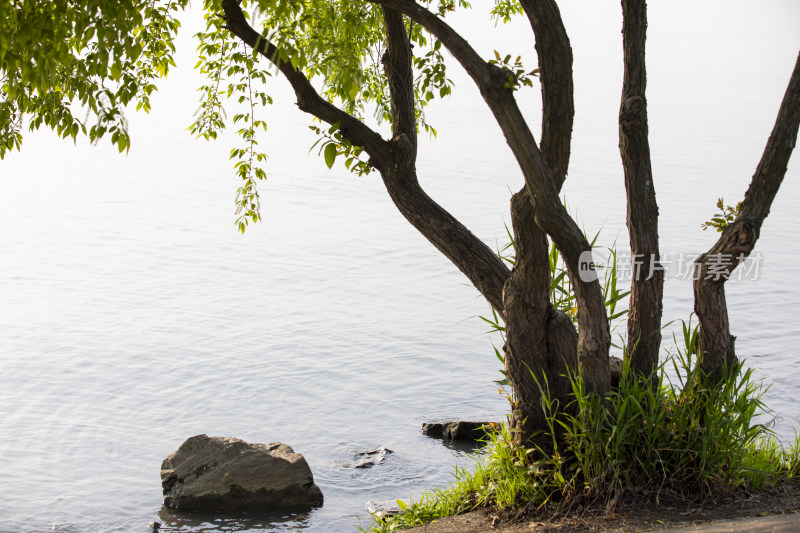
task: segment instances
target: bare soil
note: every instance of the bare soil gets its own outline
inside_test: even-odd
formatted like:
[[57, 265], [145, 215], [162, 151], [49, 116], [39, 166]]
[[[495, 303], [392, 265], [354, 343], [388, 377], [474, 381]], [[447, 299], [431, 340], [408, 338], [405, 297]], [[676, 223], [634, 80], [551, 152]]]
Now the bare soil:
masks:
[[[626, 496], [610, 511], [600, 507], [577, 508], [563, 516], [549, 516], [541, 512], [534, 512], [524, 517], [490, 508], [478, 510], [464, 515], [441, 519], [422, 526], [407, 530], [412, 533], [482, 533], [495, 531], [505, 533], [562, 533], [607, 532], [628, 533], [700, 526], [696, 531], [800, 531], [800, 514], [777, 519], [767, 517], [800, 512], [800, 488], [789, 483], [781, 486], [757, 492], [740, 492], [730, 495], [691, 499], [661, 495], [657, 503], [652, 496], [631, 494]], [[751, 517], [766, 517], [739, 523], [723, 523], [722, 527], [709, 525], [721, 521]]]

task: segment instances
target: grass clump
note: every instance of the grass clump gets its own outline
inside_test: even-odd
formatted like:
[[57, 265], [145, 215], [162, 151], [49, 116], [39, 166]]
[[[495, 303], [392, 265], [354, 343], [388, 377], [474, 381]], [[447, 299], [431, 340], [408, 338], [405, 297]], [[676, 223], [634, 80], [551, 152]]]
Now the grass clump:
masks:
[[760, 489], [793, 475], [796, 449], [784, 450], [769, 427], [755, 420], [767, 412], [762, 400], [764, 389], [754, 378], [752, 369], [740, 368], [729, 374], [726, 380], [712, 387], [705, 387], [689, 372], [690, 360], [679, 356], [670, 360], [679, 376], [689, 376], [680, 386], [675, 386], [668, 380], [662, 364], [655, 386], [639, 379], [628, 369], [624, 369], [619, 388], [601, 397], [586, 393], [579, 379], [573, 379], [574, 410], [559, 417], [551, 415], [552, 433], [561, 431], [571, 466], [579, 473], [573, 478], [583, 484], [583, 492], [606, 498], [610, 504], [626, 488], [659, 492], [666, 489], [679, 494], [705, 494], [742, 487]]
[[487, 446], [475, 457], [474, 469], [457, 469], [452, 486], [427, 493], [411, 505], [401, 502], [402, 514], [374, 522], [371, 532], [390, 532], [422, 524], [441, 517], [467, 512], [482, 506], [495, 506], [521, 517], [530, 512], [566, 513], [578, 505], [613, 508], [627, 490], [657, 499], [664, 494], [686, 498], [745, 489], [760, 490], [786, 480], [797, 480], [800, 472], [800, 452], [797, 438], [792, 446], [784, 448], [768, 425], [756, 421], [769, 413], [762, 401], [764, 387], [754, 379], [753, 371], [742, 366], [728, 373], [728, 379], [712, 387], [703, 387], [693, 372], [692, 330], [684, 325], [687, 348], [661, 366], [655, 380], [642, 381], [625, 365], [619, 387], [602, 396], [586, 392], [579, 375], [572, 376], [572, 404], [558, 413], [545, 393], [542, 406], [548, 417], [547, 440], [553, 444], [547, 449], [515, 446], [507, 425], [488, 437]]

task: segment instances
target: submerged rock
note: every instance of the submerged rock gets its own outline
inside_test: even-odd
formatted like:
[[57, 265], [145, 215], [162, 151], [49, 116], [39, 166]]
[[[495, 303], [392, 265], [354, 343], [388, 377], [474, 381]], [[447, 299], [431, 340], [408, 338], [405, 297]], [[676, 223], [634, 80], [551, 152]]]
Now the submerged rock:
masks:
[[397, 500], [371, 500], [365, 503], [366, 510], [378, 520], [382, 520], [390, 516], [394, 516], [400, 514], [402, 511], [397, 502]]
[[375, 450], [357, 453], [357, 460], [353, 467], [356, 468], [369, 468], [381, 463], [384, 461], [387, 455], [393, 453], [392, 449], [381, 447]]
[[441, 438], [449, 440], [459, 439], [460, 440], [478, 440], [484, 438], [487, 432], [500, 426], [496, 423], [492, 422], [466, 421], [450, 421], [452, 422], [434, 423], [422, 423], [422, 433], [433, 438]]
[[161, 477], [165, 506], [180, 510], [233, 511], [248, 509], [262, 509], [308, 507], [323, 505], [323, 494], [314, 482], [310, 468], [302, 455], [293, 451], [291, 447], [278, 442], [267, 444], [248, 443], [237, 438], [198, 435], [188, 439], [173, 453], [163, 460], [161, 471]]

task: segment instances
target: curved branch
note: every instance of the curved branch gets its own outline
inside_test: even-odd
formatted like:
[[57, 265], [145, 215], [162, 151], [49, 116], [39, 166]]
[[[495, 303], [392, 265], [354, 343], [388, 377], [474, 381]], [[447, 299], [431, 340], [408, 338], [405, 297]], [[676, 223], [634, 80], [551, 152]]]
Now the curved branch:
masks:
[[341, 132], [355, 145], [362, 146], [371, 157], [377, 160], [385, 160], [388, 154], [388, 144], [381, 136], [356, 118], [323, 99], [303, 73], [292, 66], [290, 62], [282, 61], [277, 48], [249, 25], [237, 0], [223, 0], [222, 5], [227, 29], [237, 37], [275, 65], [292, 86], [297, 98], [297, 104], [300, 109], [331, 125], [339, 123]]
[[420, 185], [416, 173], [417, 137], [413, 79], [412, 51], [401, 13], [385, 6], [383, 12], [387, 43], [387, 50], [383, 60], [391, 99], [393, 136], [392, 145], [392, 162], [380, 169], [387, 191], [401, 214], [440, 251], [464, 273], [500, 315], [505, 316], [503, 305], [503, 286], [510, 274], [509, 270], [495, 253], [448, 212], [431, 199]]
[[522, 0], [521, 4], [531, 24], [535, 37], [543, 105], [541, 151], [552, 173], [559, 191], [566, 177], [569, 165], [574, 116], [574, 92], [572, 71], [573, 59], [570, 42], [555, 0]]
[[709, 251], [698, 259], [695, 269], [694, 293], [696, 313], [700, 323], [698, 339], [698, 365], [706, 376], [714, 380], [722, 378], [724, 368], [731, 369], [738, 363], [734, 345], [735, 337], [731, 336], [724, 286], [732, 271], [751, 253], [760, 234], [760, 230], [785, 175], [790, 157], [796, 144], [800, 122], [800, 53], [780, 107], [776, 121], [758, 166], [747, 191], [736, 220], [724, 229], [719, 239]]
[[[495, 252], [491, 249], [448, 212], [429, 197], [419, 183], [413, 165], [403, 161], [401, 157], [396, 168], [392, 167], [381, 172], [385, 186], [393, 202], [400, 212], [413, 226], [463, 273], [502, 318], [506, 316], [503, 304], [503, 287], [511, 273]], [[409, 153], [402, 146], [406, 137], [402, 135], [394, 139], [394, 143], [397, 147], [395, 154]]]
[[785, 175], [790, 157], [796, 144], [800, 122], [800, 53], [798, 58], [779, 111], [777, 119], [750, 185], [740, 208], [739, 217], [751, 219], [755, 223], [760, 226], [768, 215], [772, 203]]
[[227, 27], [234, 35], [256, 50], [274, 64], [290, 83], [297, 97], [297, 104], [300, 109], [330, 124], [340, 123], [340, 132], [355, 145], [363, 146], [371, 158], [371, 162], [380, 172], [392, 200], [406, 219], [461, 270], [494, 308], [503, 316], [502, 297], [503, 284], [511, 273], [494, 252], [449, 213], [430, 198], [419, 185], [414, 168], [416, 156], [416, 129], [411, 70], [410, 44], [399, 14], [386, 10], [385, 17], [389, 49], [385, 64], [392, 94], [394, 139], [387, 141], [359, 120], [324, 100], [303, 73], [293, 67], [290, 62], [280, 61], [279, 50], [248, 24], [237, 0], [223, 0], [222, 4]]

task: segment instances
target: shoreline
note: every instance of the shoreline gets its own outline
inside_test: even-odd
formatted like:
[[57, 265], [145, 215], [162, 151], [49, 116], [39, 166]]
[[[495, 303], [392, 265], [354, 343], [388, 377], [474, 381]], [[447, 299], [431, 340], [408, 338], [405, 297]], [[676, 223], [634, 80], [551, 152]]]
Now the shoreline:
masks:
[[737, 494], [724, 497], [710, 497], [701, 502], [662, 501], [661, 505], [639, 501], [633, 498], [620, 504], [620, 508], [607, 514], [601, 509], [584, 510], [565, 517], [549, 519], [541, 516], [535, 516], [516, 522], [489, 508], [475, 510], [463, 515], [442, 518], [404, 531], [411, 533], [482, 533], [493, 531], [504, 533], [535, 532], [539, 533], [606, 532], [631, 533], [647, 531], [700, 532], [712, 533], [735, 532], [800, 531], [800, 487], [787, 483], [758, 492]]
[[569, 524], [555, 525], [533, 522], [525, 522], [509, 526], [492, 526], [492, 520], [482, 511], [474, 511], [465, 515], [437, 520], [426, 525], [404, 530], [410, 533], [482, 533], [488, 531], [495, 531], [507, 533], [537, 532], [542, 533], [576, 531], [598, 531], [627, 533], [651, 531], [669, 531], [673, 533], [722, 533], [751, 532], [755, 533], [800, 531], [800, 510], [792, 512], [744, 518], [713, 520], [688, 525], [676, 523], [644, 522], [639, 525], [621, 524], [617, 527], [611, 524], [583, 525], [576, 529]]

